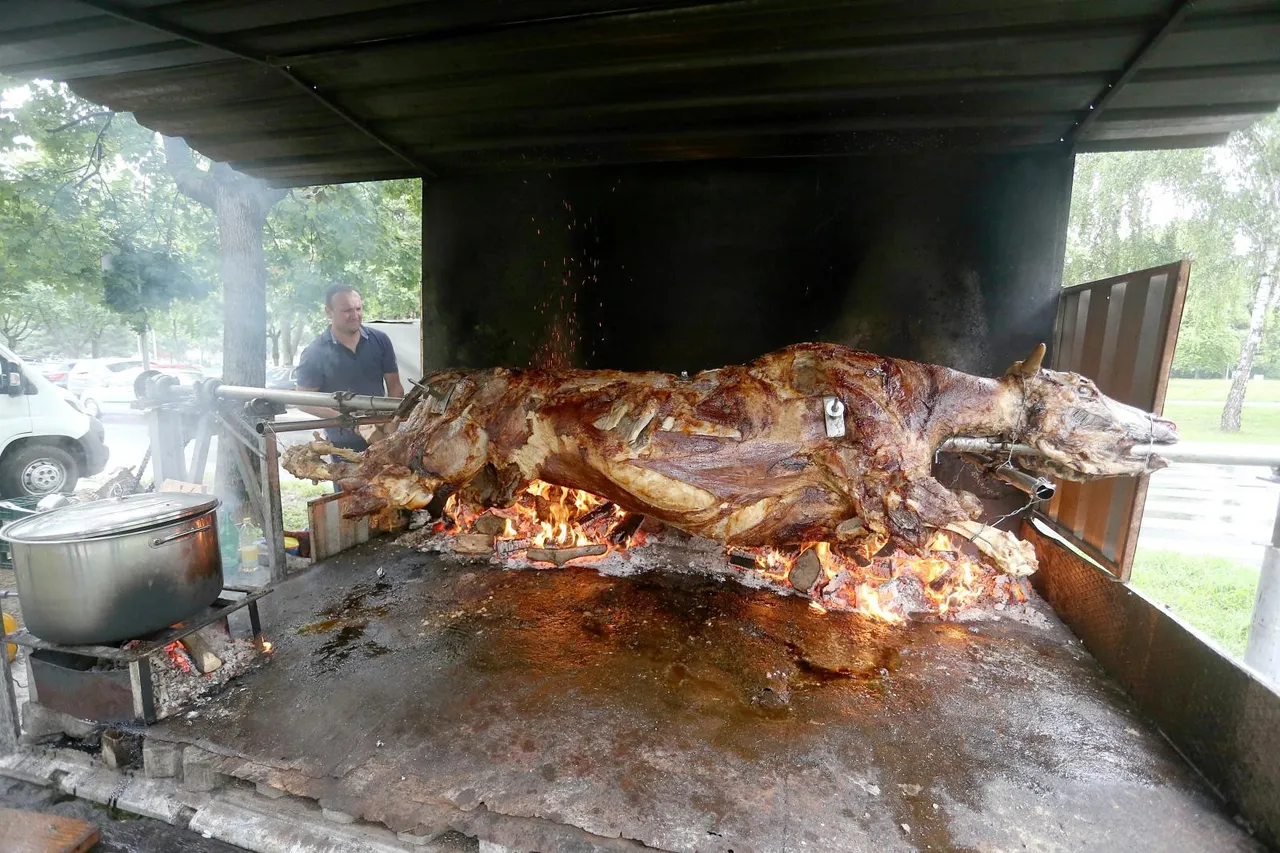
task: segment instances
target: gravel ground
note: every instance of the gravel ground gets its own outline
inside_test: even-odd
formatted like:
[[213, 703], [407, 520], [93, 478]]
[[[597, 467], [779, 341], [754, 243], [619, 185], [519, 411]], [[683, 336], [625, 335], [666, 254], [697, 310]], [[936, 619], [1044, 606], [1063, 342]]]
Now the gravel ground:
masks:
[[34, 810], [87, 820], [97, 825], [101, 831], [101, 842], [93, 848], [94, 853], [241, 853], [241, 849], [162, 822], [118, 812], [111, 813], [106, 807], [75, 798], [59, 790], [41, 787], [0, 776], [0, 805], [14, 808]]

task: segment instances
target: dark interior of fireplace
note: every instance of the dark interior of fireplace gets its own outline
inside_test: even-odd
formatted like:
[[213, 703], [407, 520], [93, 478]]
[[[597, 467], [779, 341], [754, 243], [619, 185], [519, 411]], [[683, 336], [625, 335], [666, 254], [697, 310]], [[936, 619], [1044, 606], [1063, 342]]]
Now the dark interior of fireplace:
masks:
[[993, 376], [1052, 336], [1074, 160], [1068, 155], [1020, 155], [910, 156], [710, 162], [570, 169], [444, 179], [424, 187], [424, 343], [427, 367], [533, 366], [551, 358], [564, 366], [692, 372], [746, 361], [793, 342], [820, 340]]

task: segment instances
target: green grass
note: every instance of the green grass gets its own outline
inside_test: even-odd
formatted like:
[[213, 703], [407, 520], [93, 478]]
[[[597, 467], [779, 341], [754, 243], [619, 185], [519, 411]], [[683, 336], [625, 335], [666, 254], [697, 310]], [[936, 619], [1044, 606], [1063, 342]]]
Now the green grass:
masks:
[[286, 530], [300, 530], [307, 529], [309, 524], [306, 508], [307, 501], [317, 496], [332, 492], [332, 485], [328, 483], [315, 484], [305, 480], [282, 480], [280, 484], [283, 523]]
[[[1166, 399], [1173, 402], [1182, 401], [1200, 401], [1225, 402], [1231, 383], [1225, 379], [1184, 379], [1170, 378]], [[1255, 402], [1280, 402], [1280, 379], [1268, 379], [1264, 380], [1251, 380], [1246, 393], [1246, 403]]]
[[1234, 657], [1239, 658], [1244, 654], [1259, 573], [1256, 568], [1224, 558], [1186, 555], [1177, 552], [1140, 549], [1136, 555], [1130, 584], [1154, 600], [1169, 607], [1170, 611], [1216, 641]]
[[1218, 427], [1222, 411], [1217, 406], [1181, 406], [1173, 402], [1165, 406], [1164, 415], [1177, 423], [1180, 439], [1184, 441], [1231, 443], [1280, 444], [1280, 407], [1251, 407], [1246, 405], [1242, 412], [1242, 429], [1234, 433], [1222, 433]]

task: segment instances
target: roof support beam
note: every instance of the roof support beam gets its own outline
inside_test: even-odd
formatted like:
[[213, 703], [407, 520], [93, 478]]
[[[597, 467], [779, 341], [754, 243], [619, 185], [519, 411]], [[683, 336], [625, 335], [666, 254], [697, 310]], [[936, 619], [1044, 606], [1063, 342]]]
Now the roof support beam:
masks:
[[1117, 76], [1107, 85], [1091, 103], [1080, 119], [1068, 133], [1065, 140], [1073, 151], [1077, 148], [1084, 135], [1106, 107], [1112, 102], [1123, 86], [1131, 80], [1141, 65], [1183, 21], [1194, 6], [1195, 0], [1175, 0], [1169, 14], [1161, 25], [1139, 48], [1128, 60]]
[[81, 4], [89, 6], [103, 13], [174, 37], [200, 46], [219, 51], [270, 69], [284, 77], [319, 104], [415, 170], [422, 178], [435, 178], [435, 173], [413, 155], [375, 130], [366, 122], [320, 92], [317, 87], [296, 73], [287, 65], [278, 65], [269, 57], [248, 52], [216, 36], [203, 34], [182, 26], [170, 23], [151, 13], [139, 10], [122, 8], [107, 0], [76, 0]]

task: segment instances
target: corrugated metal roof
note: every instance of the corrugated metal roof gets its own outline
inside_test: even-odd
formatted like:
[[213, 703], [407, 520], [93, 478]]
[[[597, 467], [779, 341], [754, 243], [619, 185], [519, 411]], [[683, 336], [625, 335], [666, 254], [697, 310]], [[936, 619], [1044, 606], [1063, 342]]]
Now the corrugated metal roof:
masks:
[[808, 156], [891, 151], [1007, 150], [1070, 145], [1081, 151], [1213, 144], [1280, 105], [1280, 4], [1267, 0], [922, 0], [911, 2], [808, 0], [625, 0], [618, 7], [584, 0], [433, 0], [130, 0], [7, 0], [0, 15], [0, 74], [68, 80], [83, 97], [135, 114], [144, 125], [185, 139], [205, 155], [282, 186], [529, 167], [730, 157]]

